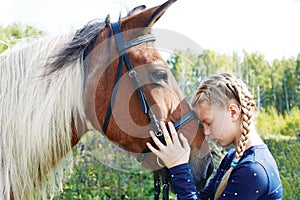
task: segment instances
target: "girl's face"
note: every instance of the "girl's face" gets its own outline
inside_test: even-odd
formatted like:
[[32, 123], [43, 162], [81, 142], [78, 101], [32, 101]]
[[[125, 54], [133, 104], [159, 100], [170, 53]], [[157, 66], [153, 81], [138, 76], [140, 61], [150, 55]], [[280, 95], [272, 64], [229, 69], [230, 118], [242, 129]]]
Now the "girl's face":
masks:
[[210, 136], [212, 140], [216, 142], [222, 146], [227, 146], [231, 144], [237, 145], [241, 134], [240, 107], [234, 103], [230, 103], [228, 107], [223, 107], [210, 105], [207, 101], [204, 101], [196, 105], [195, 110], [196, 114], [197, 114], [199, 119], [202, 123], [204, 127], [204, 133], [206, 136]]

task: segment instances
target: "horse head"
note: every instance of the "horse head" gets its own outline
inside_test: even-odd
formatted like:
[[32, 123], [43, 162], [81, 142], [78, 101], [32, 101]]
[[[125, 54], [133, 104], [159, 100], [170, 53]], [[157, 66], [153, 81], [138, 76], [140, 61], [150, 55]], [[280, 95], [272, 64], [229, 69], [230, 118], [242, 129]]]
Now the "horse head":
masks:
[[[109, 139], [118, 144], [124, 149], [130, 152], [139, 154], [145, 150], [147, 142], [151, 141], [148, 132], [154, 128], [152, 121], [147, 113], [152, 112], [157, 121], [170, 121], [175, 122], [191, 111], [190, 107], [171, 72], [169, 66], [161, 56], [155, 47], [153, 42], [154, 38], [150, 35], [152, 27], [174, 1], [170, 0], [162, 5], [148, 9], [144, 9], [144, 7], [139, 7], [131, 12], [127, 17], [120, 19], [117, 24], [111, 24], [109, 18], [106, 19], [98, 33], [85, 49], [83, 62], [85, 67], [85, 81], [84, 98], [85, 118], [84, 120], [74, 117], [73, 131], [74, 133], [73, 144], [77, 143], [79, 138], [88, 130], [94, 129], [104, 132]], [[198, 123], [197, 119], [193, 119], [180, 128], [178, 131], [183, 133], [189, 140], [191, 148], [190, 164], [197, 188], [201, 189], [212, 172], [213, 167], [212, 160], [206, 140]], [[153, 154], [148, 153], [143, 161], [143, 165], [149, 169], [156, 170], [160, 168]], [[126, 53], [128, 58], [119, 58]], [[78, 34], [82, 34], [85, 32], [83, 28]]]

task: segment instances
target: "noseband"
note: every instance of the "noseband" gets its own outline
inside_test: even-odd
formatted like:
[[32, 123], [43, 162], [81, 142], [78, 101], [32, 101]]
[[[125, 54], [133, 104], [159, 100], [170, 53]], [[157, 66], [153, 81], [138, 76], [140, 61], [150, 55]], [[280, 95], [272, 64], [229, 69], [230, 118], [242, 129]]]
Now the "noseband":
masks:
[[[126, 50], [132, 47], [144, 43], [155, 41], [155, 37], [151, 34], [147, 34], [136, 38], [129, 41], [125, 42], [122, 34], [120, 30], [120, 22], [110, 24], [114, 33], [114, 37], [116, 42], [119, 55], [119, 60], [118, 67], [114, 84], [114, 88], [111, 96], [111, 100], [104, 122], [102, 130], [105, 135], [110, 120], [118, 86], [121, 75], [123, 63], [124, 63], [129, 73], [130, 78], [132, 79], [139, 97], [140, 103], [144, 114], [148, 114], [155, 133], [159, 140], [165, 143], [164, 138], [157, 119], [150, 106], [142, 89], [140, 82], [138, 78], [137, 73], [131, 63], [130, 59]], [[190, 121], [196, 117], [193, 111], [190, 111], [174, 123], [175, 130], [177, 130], [184, 126]], [[163, 167], [162, 175], [163, 191], [163, 199], [166, 200], [168, 199], [168, 192], [169, 188], [168, 184], [167, 175], [168, 171], [166, 167]], [[160, 191], [160, 183], [159, 176], [154, 171], [155, 191], [155, 199], [158, 199]], [[143, 162], [146, 153], [151, 151], [146, 147], [144, 150], [137, 158], [138, 162]]]

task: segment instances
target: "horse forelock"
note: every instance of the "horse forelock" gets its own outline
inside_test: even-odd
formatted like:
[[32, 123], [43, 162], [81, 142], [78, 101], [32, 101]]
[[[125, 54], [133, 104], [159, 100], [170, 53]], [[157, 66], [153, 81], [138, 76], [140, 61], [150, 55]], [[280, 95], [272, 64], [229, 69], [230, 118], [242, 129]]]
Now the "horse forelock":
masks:
[[63, 165], [58, 163], [67, 161], [63, 158], [67, 156], [71, 149], [72, 127], [71, 129], [72, 118], [74, 115], [84, 117], [83, 101], [82, 99], [84, 76], [80, 58], [76, 59], [65, 67], [54, 73], [46, 75], [48, 71], [46, 66], [54, 52], [61, 48], [66, 41], [69, 41], [73, 34], [68, 34], [40, 40], [19, 49], [12, 49], [0, 55], [0, 172], [0, 199], [6, 200], [11, 198], [12, 193], [15, 199], [39, 199], [46, 198], [46, 192], [53, 193], [58, 191], [57, 188], [60, 184], [63, 178], [63, 171], [71, 170], [70, 165]]
[[67, 66], [71, 63], [73, 62], [77, 59], [81, 57], [82, 57], [83, 60], [92, 49], [99, 33], [105, 26], [108, 23], [109, 17], [106, 18], [108, 19], [104, 22], [98, 20], [94, 20], [85, 25], [84, 27], [79, 30], [75, 33], [73, 38], [69, 41], [53, 56], [51, 61], [50, 64], [50, 72], [54, 72], [61, 69], [65, 66]]

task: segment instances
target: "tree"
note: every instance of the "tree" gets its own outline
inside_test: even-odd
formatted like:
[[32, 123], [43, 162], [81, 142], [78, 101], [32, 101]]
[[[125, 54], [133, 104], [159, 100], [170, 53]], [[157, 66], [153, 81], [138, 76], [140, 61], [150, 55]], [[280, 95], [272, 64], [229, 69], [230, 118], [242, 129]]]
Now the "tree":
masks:
[[[299, 87], [297, 73], [297, 64], [293, 58], [286, 60], [282, 60], [282, 64], [284, 69], [283, 80], [282, 85], [284, 93], [285, 103], [285, 109], [283, 110], [287, 111], [288, 115], [290, 115], [290, 110], [292, 107], [296, 107], [299, 106], [299, 98], [298, 89]], [[294, 89], [289, 89], [289, 88], [293, 88]]]
[[8, 25], [8, 26], [4, 28], [0, 26], [0, 53], [1, 53], [17, 43], [18, 41], [26, 39], [30, 39], [39, 37], [44, 35], [46, 34], [42, 31], [34, 28], [35, 27], [29, 26], [23, 26], [19, 23], [13, 23], [12, 25]]
[[248, 54], [245, 50], [242, 61], [237, 54], [233, 54], [232, 56], [219, 54], [210, 50], [206, 50], [201, 54], [193, 54], [190, 50], [178, 51], [172, 55], [168, 62], [171, 66], [172, 71], [182, 90], [187, 97], [191, 98], [201, 81], [206, 77], [212, 74], [223, 72], [231, 73], [243, 79], [246, 83], [257, 101], [258, 108], [263, 108], [267, 112], [274, 107], [279, 114], [290, 113], [291, 108], [296, 107], [300, 108], [300, 104], [299, 100], [300, 94], [300, 53], [296, 61], [294, 58], [280, 60], [276, 59], [271, 63], [265, 60], [264, 55], [257, 53]]
[[167, 63], [171, 66], [171, 70], [181, 89], [185, 95], [188, 100], [190, 100], [199, 85], [198, 82], [201, 81], [202, 76], [202, 72], [199, 67], [197, 67], [199, 64], [199, 55], [194, 54], [189, 51], [191, 50], [187, 50], [185, 51], [178, 51], [173, 54], [167, 61]]
[[243, 73], [244, 71], [243, 77], [242, 75], [244, 81], [245, 81], [251, 91], [257, 98], [257, 107], [259, 108], [265, 103], [266, 97], [265, 95], [267, 90], [270, 89], [271, 83], [270, 75], [271, 71], [269, 63], [267, 62], [262, 54], [256, 53], [248, 54], [248, 53], [244, 51], [244, 57], [243, 64], [244, 68]]

